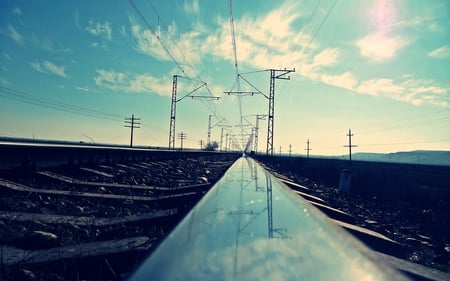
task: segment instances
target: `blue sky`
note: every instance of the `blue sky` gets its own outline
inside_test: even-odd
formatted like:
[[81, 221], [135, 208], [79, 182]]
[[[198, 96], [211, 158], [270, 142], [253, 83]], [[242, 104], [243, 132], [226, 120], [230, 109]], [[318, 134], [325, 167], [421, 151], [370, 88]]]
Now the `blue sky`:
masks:
[[[209, 115], [212, 121], [211, 140], [220, 141], [222, 127], [225, 134], [234, 135], [237, 143], [242, 140], [241, 133], [249, 135], [258, 115], [268, 114], [269, 74], [268, 69], [295, 69], [288, 80], [275, 80], [274, 151], [286, 153], [291, 145], [292, 153], [304, 154], [308, 138], [314, 155], [338, 155], [346, 153], [347, 133], [351, 127], [356, 152], [391, 152], [421, 149], [450, 150], [450, 4], [447, 0], [301, 1], [233, 1], [232, 6], [234, 22], [238, 69], [243, 78], [237, 86], [228, 1], [175, 0], [171, 1], [14, 1], [2, 0], [0, 6], [0, 136], [128, 144], [130, 130], [124, 127], [124, 118], [134, 115], [141, 118], [141, 128], [135, 130], [134, 143], [139, 145], [168, 146], [170, 113], [173, 75], [179, 75], [177, 93], [179, 98], [207, 83], [191, 95], [206, 97], [215, 96], [221, 99], [185, 98], [177, 102], [176, 133], [183, 131], [188, 135], [183, 146], [199, 148], [199, 140], [206, 141]], [[266, 152], [267, 120], [259, 120], [258, 151]], [[260, 91], [265, 95], [241, 96], [223, 94], [238, 89], [242, 91]]]

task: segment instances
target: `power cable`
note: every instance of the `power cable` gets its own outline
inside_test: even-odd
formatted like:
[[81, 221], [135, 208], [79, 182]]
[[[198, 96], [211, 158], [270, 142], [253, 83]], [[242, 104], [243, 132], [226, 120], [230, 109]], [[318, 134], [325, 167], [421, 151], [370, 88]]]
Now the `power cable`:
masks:
[[[411, 117], [396, 120], [395, 122], [391, 122], [387, 127], [385, 122], [380, 127], [375, 125], [374, 128], [367, 127], [360, 131], [365, 134], [387, 131], [404, 127], [410, 128], [414, 126], [422, 125], [424, 123], [428, 123], [434, 121], [439, 121], [450, 120], [450, 116], [441, 116], [437, 118], [429, 119], [430, 118], [425, 119], [423, 118], [432, 115], [444, 113], [448, 113], [448, 110], [444, 109], [446, 110], [435, 111], [422, 114]], [[419, 117], [422, 120], [416, 121]], [[413, 123], [409, 125], [409, 123]]]
[[[171, 59], [177, 66], [184, 75], [186, 79], [187, 78], [194, 80], [190, 76], [185, 70], [172, 53], [168, 46], [164, 42], [162, 38], [157, 34], [145, 17], [139, 8], [134, 4], [133, 0], [129, 0], [129, 2], [134, 9], [147, 27], [157, 39], [165, 51]], [[186, 56], [182, 50], [177, 44], [169, 30], [166, 27], [165, 29], [166, 31], [169, 36], [168, 36], [183, 58], [185, 62], [185, 64], [189, 66], [192, 70], [197, 78], [201, 81], [206, 84], [205, 88], [209, 96], [212, 97], [214, 96], [210, 89], [204, 81], [195, 70], [195, 69]], [[209, 111], [215, 115], [218, 115], [217, 110], [214, 103], [201, 99], [201, 101]], [[149, 1], [148, 1], [154, 12], [157, 15], [159, 23], [160, 21], [164, 27], [165, 26], [163, 22], [154, 5]]]
[[303, 49], [301, 54], [296, 64], [300, 64], [305, 50], [309, 49], [310, 46], [315, 39], [318, 34], [324, 25], [334, 8], [337, 2], [337, 0], [335, 0], [332, 5], [330, 9], [327, 12], [327, 13], [321, 23], [320, 23], [318, 28], [311, 38], [306, 48]]
[[6, 87], [0, 86], [0, 97], [9, 99], [38, 106], [56, 110], [90, 117], [109, 120], [116, 121], [123, 119], [123, 116], [116, 114], [109, 113], [97, 110], [85, 108], [73, 105], [52, 100], [40, 97], [34, 96], [25, 92], [10, 88]]

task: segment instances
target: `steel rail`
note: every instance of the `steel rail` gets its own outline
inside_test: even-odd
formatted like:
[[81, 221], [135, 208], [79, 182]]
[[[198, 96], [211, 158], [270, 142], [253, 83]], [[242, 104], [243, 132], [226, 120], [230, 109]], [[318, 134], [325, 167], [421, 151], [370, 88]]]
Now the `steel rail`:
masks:
[[298, 196], [250, 157], [240, 157], [172, 232], [150, 255], [130, 277], [129, 281], [150, 280], [406, 280], [404, 276], [384, 263], [379, 257], [357, 240], [334, 224], [312, 205]]

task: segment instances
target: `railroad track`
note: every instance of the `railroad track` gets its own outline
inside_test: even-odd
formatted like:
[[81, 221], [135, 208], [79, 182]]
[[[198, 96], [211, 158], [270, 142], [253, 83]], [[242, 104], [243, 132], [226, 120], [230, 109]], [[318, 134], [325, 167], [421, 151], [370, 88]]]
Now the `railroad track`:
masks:
[[190, 152], [186, 153], [106, 148], [51, 146], [15, 145], [0, 145], [1, 158], [0, 183], [0, 212], [1, 280], [47, 280], [55, 277], [61, 280], [120, 280], [158, 243], [211, 187], [234, 161], [239, 154]]
[[[354, 219], [348, 214], [328, 206], [324, 200], [311, 194], [310, 189], [260, 165], [251, 158], [239, 158], [239, 154], [152, 152], [101, 148], [100, 152], [91, 148], [72, 148], [57, 147], [58, 155], [44, 156], [54, 148], [47, 147], [18, 149], [15, 145], [9, 152], [8, 161], [0, 164], [4, 169], [0, 170], [0, 224], [2, 280], [45, 280], [56, 276], [62, 280], [120, 280], [126, 278], [133, 280], [171, 280], [175, 278], [198, 280], [248, 280], [273, 278], [287, 280], [340, 280], [354, 280], [358, 274], [366, 278], [371, 275], [376, 280], [403, 280], [405, 276], [414, 280], [450, 280], [448, 274], [402, 260], [403, 246], [380, 234], [354, 225]], [[169, 239], [164, 238], [177, 225]], [[150, 251], [152, 256], [141, 264]]]

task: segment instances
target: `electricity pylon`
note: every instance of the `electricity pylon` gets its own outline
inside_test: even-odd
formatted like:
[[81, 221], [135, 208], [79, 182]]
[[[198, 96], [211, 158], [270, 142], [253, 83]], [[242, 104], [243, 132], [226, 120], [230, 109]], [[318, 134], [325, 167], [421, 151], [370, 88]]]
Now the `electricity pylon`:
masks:
[[[274, 119], [274, 106], [275, 84], [275, 80], [277, 79], [290, 80], [290, 76], [286, 77], [286, 75], [292, 72], [295, 72], [295, 69], [289, 70], [283, 69], [285, 70], [270, 69], [270, 76], [269, 101], [268, 126], [267, 142], [266, 155], [273, 155], [273, 151]], [[278, 72], [282, 72], [281, 73], [277, 75]]]
[[194, 81], [201, 82], [202, 84], [181, 98], [177, 100], [177, 91], [178, 77], [182, 78], [186, 78], [178, 75], [174, 75], [173, 78], [172, 92], [171, 113], [170, 121], [169, 138], [169, 150], [172, 149], [176, 149], [174, 148], [175, 142], [175, 131], [176, 109], [176, 104], [180, 101], [187, 97], [191, 97], [192, 99], [197, 98], [214, 99], [218, 100], [219, 98], [220, 97], [208, 96], [199, 96], [191, 95], [195, 92], [204, 86], [208, 85], [206, 84], [208, 83], [204, 82], [187, 78], [186, 79]]
[[211, 123], [211, 119], [213, 116], [217, 118], [217, 116], [213, 115], [209, 115], [208, 123], [207, 140], [207, 145], [211, 144], [210, 143], [211, 135], [211, 129], [216, 126], [220, 126], [220, 124], [226, 119], [224, 118], [220, 119], [216, 124], [212, 125]]

